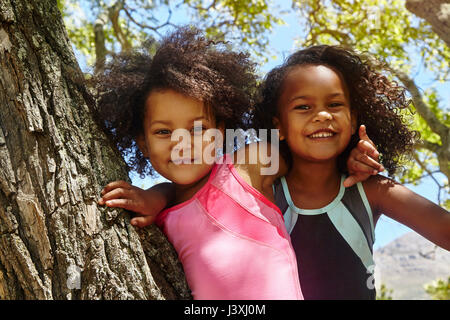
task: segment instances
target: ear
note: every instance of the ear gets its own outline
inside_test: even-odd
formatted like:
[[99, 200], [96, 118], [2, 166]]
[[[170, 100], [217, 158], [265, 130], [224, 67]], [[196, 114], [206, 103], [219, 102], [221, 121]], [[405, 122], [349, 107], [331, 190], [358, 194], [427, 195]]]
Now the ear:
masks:
[[147, 148], [144, 134], [141, 134], [137, 136], [136, 139], [135, 139], [139, 149], [142, 153], [144, 156], [144, 157], [148, 158], [148, 152]]
[[272, 120], [272, 122], [275, 128], [279, 130], [279, 139], [280, 141], [285, 140], [285, 137], [282, 131], [279, 119], [277, 117], [273, 117]]

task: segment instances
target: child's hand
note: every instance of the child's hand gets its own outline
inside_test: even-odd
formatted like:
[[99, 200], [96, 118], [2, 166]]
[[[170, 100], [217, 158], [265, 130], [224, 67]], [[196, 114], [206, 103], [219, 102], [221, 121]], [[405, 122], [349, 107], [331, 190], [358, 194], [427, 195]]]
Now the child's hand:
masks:
[[347, 161], [347, 165], [349, 176], [344, 181], [344, 186], [349, 187], [359, 182], [367, 180], [371, 175], [375, 175], [384, 170], [384, 167], [378, 162], [379, 154], [374, 144], [367, 135], [365, 126], [361, 125], [359, 129], [359, 134], [360, 140], [355, 148], [351, 152]]
[[131, 219], [131, 223], [133, 226], [144, 227], [154, 222], [158, 213], [164, 209], [166, 203], [159, 195], [159, 194], [151, 189], [145, 190], [131, 185], [124, 181], [114, 181], [105, 186], [101, 193], [102, 197], [98, 202], [99, 205], [105, 205], [109, 207], [117, 207], [138, 213], [140, 216]]

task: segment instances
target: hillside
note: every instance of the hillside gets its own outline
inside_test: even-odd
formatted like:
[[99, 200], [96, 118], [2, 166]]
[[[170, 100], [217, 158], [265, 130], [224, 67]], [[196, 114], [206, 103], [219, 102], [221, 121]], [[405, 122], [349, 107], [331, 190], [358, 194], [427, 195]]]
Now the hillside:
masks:
[[424, 289], [424, 285], [438, 278], [445, 279], [450, 275], [450, 251], [437, 247], [432, 243], [414, 232], [410, 232], [402, 236], [374, 252], [374, 259], [376, 264], [375, 273], [375, 281], [377, 290], [382, 283], [389, 289], [393, 289], [392, 299], [401, 299], [414, 300], [431, 299]]

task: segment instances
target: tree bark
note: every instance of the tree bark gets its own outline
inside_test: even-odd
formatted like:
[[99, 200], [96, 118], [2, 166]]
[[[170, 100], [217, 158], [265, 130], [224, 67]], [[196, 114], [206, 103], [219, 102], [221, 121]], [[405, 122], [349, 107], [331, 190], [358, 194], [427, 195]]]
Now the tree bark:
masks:
[[440, 38], [444, 40], [446, 44], [450, 47], [450, 0], [406, 0], [406, 9], [419, 17], [423, 18], [432, 25], [434, 31]]
[[125, 165], [115, 147], [110, 144], [93, 120], [89, 99], [82, 74], [73, 53], [55, 0], [0, 0], [0, 299], [185, 299], [191, 297], [175, 252], [159, 229], [152, 227], [137, 232], [129, 223], [129, 216], [121, 210], [106, 209], [97, 205], [100, 190], [108, 182], [119, 179], [128, 180]]

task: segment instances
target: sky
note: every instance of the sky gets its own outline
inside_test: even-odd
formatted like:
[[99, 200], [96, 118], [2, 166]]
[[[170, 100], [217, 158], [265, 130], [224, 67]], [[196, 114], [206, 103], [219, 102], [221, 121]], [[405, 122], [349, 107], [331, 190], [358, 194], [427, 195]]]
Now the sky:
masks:
[[[283, 16], [286, 24], [275, 28], [269, 38], [269, 43], [276, 56], [276, 57], [269, 58], [268, 62], [260, 66], [259, 73], [264, 74], [274, 67], [282, 63], [285, 57], [291, 54], [295, 49], [295, 39], [300, 37], [304, 32], [299, 25], [297, 16], [291, 13]], [[385, 245], [408, 232], [413, 230], [383, 215], [378, 222], [375, 231], [375, 235], [376, 239], [374, 247], [375, 250]], [[437, 187], [431, 178], [425, 178], [419, 186], [406, 185], [410, 189], [433, 202], [437, 203]], [[139, 187], [149, 188], [154, 184], [164, 179], [155, 179], [149, 178], [141, 179], [136, 175], [131, 173], [130, 176], [133, 184]], [[415, 81], [420, 85], [427, 87], [432, 81], [431, 77], [422, 70], [415, 76]], [[438, 86], [438, 92], [445, 101], [444, 106], [450, 106], [450, 90]], [[275, 1], [281, 8], [291, 12], [290, 7], [290, 0]], [[186, 23], [186, 16], [174, 14], [173, 19], [173, 23]], [[82, 56], [76, 54], [81, 62]], [[444, 179], [443, 174], [439, 179]]]

